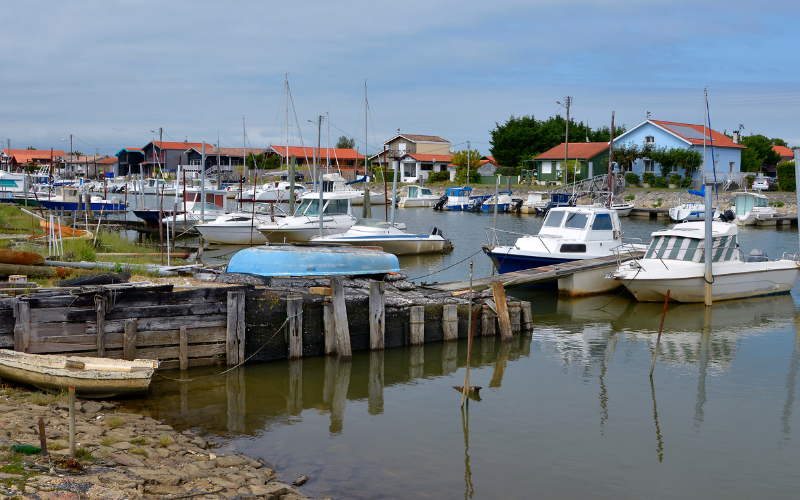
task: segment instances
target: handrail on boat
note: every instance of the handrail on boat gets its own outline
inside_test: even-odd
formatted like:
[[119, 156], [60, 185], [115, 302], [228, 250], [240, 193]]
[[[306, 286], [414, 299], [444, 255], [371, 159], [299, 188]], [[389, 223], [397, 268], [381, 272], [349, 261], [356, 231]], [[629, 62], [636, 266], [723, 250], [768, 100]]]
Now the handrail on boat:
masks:
[[[544, 241], [541, 236], [504, 230], [493, 228], [485, 228], [488, 246], [492, 247], [501, 246], [505, 246], [516, 247], [516, 241], [511, 241], [511, 235], [523, 237], [537, 238], [549, 253], [551, 251]], [[503, 233], [509, 237], [509, 243], [505, 244], [505, 245], [500, 242], [497, 234], [498, 232]], [[490, 237], [490, 232], [492, 233]]]

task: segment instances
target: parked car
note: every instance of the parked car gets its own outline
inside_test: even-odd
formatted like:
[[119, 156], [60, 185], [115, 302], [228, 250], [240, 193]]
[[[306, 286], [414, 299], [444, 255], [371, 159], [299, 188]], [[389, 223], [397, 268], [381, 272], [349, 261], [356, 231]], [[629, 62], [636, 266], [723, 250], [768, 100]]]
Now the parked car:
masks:
[[761, 191], [770, 189], [768, 178], [764, 177], [759, 177], [754, 180], [752, 186], [753, 190]]
[[777, 179], [772, 177], [768, 177], [769, 189], [771, 191], [775, 191], [779, 190], [778, 183]]

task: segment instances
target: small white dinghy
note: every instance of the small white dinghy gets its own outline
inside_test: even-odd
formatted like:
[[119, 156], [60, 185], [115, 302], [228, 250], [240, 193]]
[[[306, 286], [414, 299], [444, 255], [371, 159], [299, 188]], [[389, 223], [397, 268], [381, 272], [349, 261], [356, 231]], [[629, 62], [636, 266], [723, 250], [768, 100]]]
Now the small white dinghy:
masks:
[[0, 378], [45, 389], [60, 390], [75, 387], [76, 395], [85, 398], [104, 398], [137, 394], [147, 392], [153, 375], [159, 364], [158, 360], [139, 359], [131, 361], [105, 358], [33, 354], [0, 349]]

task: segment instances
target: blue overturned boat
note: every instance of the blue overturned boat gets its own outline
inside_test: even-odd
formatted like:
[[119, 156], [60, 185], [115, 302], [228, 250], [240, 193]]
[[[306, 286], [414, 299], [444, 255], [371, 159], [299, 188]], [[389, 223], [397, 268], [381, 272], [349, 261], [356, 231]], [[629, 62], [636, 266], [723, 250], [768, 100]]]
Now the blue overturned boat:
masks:
[[375, 248], [308, 244], [270, 244], [262, 246], [250, 248], [239, 251], [231, 259], [227, 268], [227, 273], [241, 273], [265, 276], [320, 276], [343, 275], [376, 275], [400, 272], [399, 262], [396, 256]]

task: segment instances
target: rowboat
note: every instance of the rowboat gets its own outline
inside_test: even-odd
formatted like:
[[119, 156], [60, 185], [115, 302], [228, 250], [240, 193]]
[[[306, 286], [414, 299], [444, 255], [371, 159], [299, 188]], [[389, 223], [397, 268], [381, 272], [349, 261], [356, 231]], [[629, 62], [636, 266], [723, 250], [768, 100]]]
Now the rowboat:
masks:
[[46, 234], [42, 235], [29, 236], [28, 239], [35, 240], [47, 240], [52, 226], [53, 232], [58, 238], [65, 239], [94, 239], [94, 233], [88, 230], [83, 230], [70, 228], [70, 227], [58, 224], [52, 224], [43, 220], [39, 222], [40, 226], [45, 230]]
[[154, 372], [160, 364], [158, 360], [139, 359], [131, 361], [104, 358], [35, 354], [0, 349], [0, 378], [9, 380], [47, 390], [59, 390], [75, 387], [77, 396], [88, 398], [104, 398], [137, 394], [147, 392]]
[[320, 276], [343, 275], [375, 275], [400, 272], [398, 257], [373, 247], [329, 246], [309, 244], [270, 244], [241, 250], [232, 257], [227, 267], [227, 273], [243, 273], [264, 276]]

